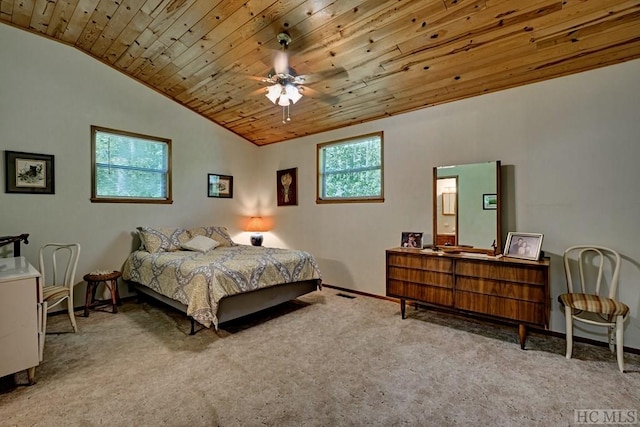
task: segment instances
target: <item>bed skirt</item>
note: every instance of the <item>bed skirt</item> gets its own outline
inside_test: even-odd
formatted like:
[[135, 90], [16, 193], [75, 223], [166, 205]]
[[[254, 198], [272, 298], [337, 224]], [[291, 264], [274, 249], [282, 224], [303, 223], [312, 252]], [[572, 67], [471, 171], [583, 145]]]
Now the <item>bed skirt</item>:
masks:
[[[236, 319], [286, 302], [311, 292], [321, 289], [321, 279], [313, 279], [311, 280], [281, 284], [225, 297], [220, 300], [217, 313], [218, 322], [221, 323]], [[172, 299], [161, 294], [146, 286], [130, 281], [128, 283], [133, 286], [138, 293], [142, 293], [187, 314], [187, 306], [178, 301]]]

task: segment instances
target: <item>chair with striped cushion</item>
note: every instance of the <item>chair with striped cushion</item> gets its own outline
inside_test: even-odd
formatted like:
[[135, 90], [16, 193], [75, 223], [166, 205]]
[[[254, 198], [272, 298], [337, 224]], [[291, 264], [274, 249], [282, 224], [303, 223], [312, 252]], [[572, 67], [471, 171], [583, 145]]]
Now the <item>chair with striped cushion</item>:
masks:
[[[595, 325], [608, 327], [608, 340], [611, 353], [617, 346], [617, 359], [619, 370], [624, 373], [623, 344], [623, 324], [629, 313], [629, 307], [616, 299], [616, 295], [619, 279], [621, 257], [615, 250], [600, 246], [577, 245], [567, 248], [563, 255], [568, 292], [559, 296], [558, 300], [565, 307], [566, 325], [566, 358], [570, 359], [572, 355], [573, 335], [573, 320]], [[573, 282], [576, 278], [580, 283], [579, 289], [574, 289]]]

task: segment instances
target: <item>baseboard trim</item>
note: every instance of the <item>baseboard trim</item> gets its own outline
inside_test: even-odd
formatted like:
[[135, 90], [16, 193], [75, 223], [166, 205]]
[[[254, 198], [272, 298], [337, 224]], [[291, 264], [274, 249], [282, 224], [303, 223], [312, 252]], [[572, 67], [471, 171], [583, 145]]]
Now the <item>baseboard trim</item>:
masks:
[[[433, 310], [461, 316], [461, 317], [477, 319], [493, 323], [511, 326], [514, 324], [505, 321], [501, 321], [497, 319], [492, 319], [453, 310], [448, 310], [442, 307], [425, 304], [416, 304]], [[333, 285], [323, 283], [323, 286], [343, 292], [351, 293], [363, 296], [386, 300], [399, 303], [399, 299], [391, 297], [372, 294], [366, 292], [354, 290]], [[608, 348], [608, 343], [578, 336], [574, 336], [574, 342], [579, 342], [599, 347]], [[549, 330], [529, 327], [529, 330], [544, 335], [551, 336], [563, 339], [566, 339], [566, 334]], [[640, 354], [640, 349], [632, 347], [624, 346], [623, 348], [624, 352], [636, 354]]]

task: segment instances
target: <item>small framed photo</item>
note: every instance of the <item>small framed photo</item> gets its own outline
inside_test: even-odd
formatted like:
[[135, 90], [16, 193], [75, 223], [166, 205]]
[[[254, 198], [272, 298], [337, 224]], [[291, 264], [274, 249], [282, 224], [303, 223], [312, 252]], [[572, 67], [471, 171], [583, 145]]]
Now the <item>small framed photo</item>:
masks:
[[207, 185], [208, 193], [208, 197], [229, 198], [233, 198], [233, 176], [214, 174], [208, 174], [208, 180]]
[[422, 249], [423, 245], [422, 241], [423, 233], [421, 232], [402, 232], [401, 239], [401, 247], [406, 248], [413, 248]]
[[497, 208], [497, 194], [483, 194], [483, 209], [486, 210], [496, 210]]
[[505, 256], [530, 260], [537, 260], [539, 259], [543, 238], [543, 234], [535, 233], [529, 233], [509, 232], [507, 238], [503, 255]]
[[297, 199], [297, 168], [290, 168], [292, 169], [281, 170], [277, 171], [277, 206], [293, 206], [298, 204]]
[[51, 194], [55, 194], [55, 189], [54, 156], [50, 155], [10, 151], [5, 151], [5, 193], [12, 193]]

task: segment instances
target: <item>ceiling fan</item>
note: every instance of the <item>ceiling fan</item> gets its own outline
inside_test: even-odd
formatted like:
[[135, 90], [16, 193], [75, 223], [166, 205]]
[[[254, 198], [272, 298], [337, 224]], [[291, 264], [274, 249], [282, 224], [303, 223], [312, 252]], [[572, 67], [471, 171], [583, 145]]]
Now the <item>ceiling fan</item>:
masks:
[[[276, 53], [274, 60], [274, 67], [269, 73], [267, 77], [261, 78], [261, 82], [271, 84], [266, 89], [266, 97], [273, 103], [282, 107], [283, 111], [283, 124], [291, 121], [289, 109], [290, 105], [296, 103], [302, 98], [305, 91], [310, 89], [302, 86], [309, 76], [298, 75], [293, 68], [289, 66], [289, 59], [287, 50], [292, 40], [291, 36], [285, 32], [280, 32], [276, 38], [281, 49]], [[332, 71], [329, 76], [335, 77], [347, 72], [341, 68]], [[324, 97], [324, 101], [333, 102], [333, 97]], [[328, 73], [319, 73], [320, 76]]]
[[262, 82], [272, 84], [267, 89], [266, 97], [273, 103], [283, 107], [283, 123], [290, 121], [289, 107], [291, 103], [295, 104], [302, 96], [300, 85], [304, 84], [304, 79], [296, 74], [294, 70], [288, 66], [288, 60], [287, 49], [292, 40], [289, 34], [282, 32], [277, 35], [277, 40], [282, 49], [274, 57], [274, 67], [267, 77], [262, 79]]

